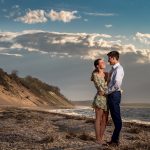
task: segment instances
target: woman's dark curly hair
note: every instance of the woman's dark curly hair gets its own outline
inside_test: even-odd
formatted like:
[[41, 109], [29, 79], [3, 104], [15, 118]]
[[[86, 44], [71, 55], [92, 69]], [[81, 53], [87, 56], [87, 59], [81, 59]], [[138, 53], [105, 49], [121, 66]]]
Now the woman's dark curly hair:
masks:
[[93, 74], [96, 72], [98, 72], [98, 67], [97, 67], [99, 63], [100, 60], [102, 60], [100, 57], [98, 60], [97, 58], [94, 62], [94, 66], [95, 68], [92, 73], [91, 77], [91, 81], [93, 81]]

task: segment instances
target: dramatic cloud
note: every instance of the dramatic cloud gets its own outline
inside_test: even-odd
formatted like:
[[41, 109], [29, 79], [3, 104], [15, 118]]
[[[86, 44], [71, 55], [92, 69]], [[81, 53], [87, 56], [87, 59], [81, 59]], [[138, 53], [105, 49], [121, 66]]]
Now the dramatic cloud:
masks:
[[20, 54], [22, 49], [28, 52], [37, 52], [43, 54], [49, 54], [51, 58], [52, 57], [61, 57], [59, 58], [68, 57], [79, 57], [83, 59], [94, 59], [99, 57], [103, 57], [105, 55], [111, 50], [116, 50], [120, 52], [120, 53], [124, 55], [128, 54], [135, 55], [137, 59], [134, 59], [135, 63], [150, 63], [150, 49], [144, 48], [142, 49], [137, 47], [132, 43], [123, 43], [122, 38], [124, 37], [125, 39], [125, 36], [113, 36], [105, 34], [100, 34], [92, 33], [94, 34], [82, 33], [65, 33], [53, 32], [49, 32], [38, 30], [27, 30], [29, 31], [17, 32], [1, 32], [0, 35], [0, 49], [1, 51], [9, 53], [9, 51], [19, 50]]
[[14, 20], [16, 21], [20, 21], [24, 23], [31, 24], [38, 23], [42, 23], [47, 21], [47, 18], [45, 16], [45, 11], [43, 10], [29, 10], [26, 14], [26, 15], [22, 17], [18, 17], [18, 18]]
[[105, 25], [106, 28], [111, 28], [113, 26], [110, 24]]
[[47, 15], [52, 21], [62, 21], [66, 23], [72, 21], [72, 20], [80, 18], [81, 17], [79, 17], [75, 15], [77, 12], [78, 11], [63, 11], [57, 12], [52, 9]]
[[135, 37], [134, 38], [135, 40], [139, 40], [140, 42], [145, 44], [150, 45], [150, 34], [145, 34], [137, 32]]

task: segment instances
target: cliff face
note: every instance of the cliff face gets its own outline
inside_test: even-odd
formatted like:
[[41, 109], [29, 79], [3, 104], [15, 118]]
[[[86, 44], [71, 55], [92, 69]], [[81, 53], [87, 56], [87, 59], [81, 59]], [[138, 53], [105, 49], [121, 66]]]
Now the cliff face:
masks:
[[24, 106], [28, 107], [32, 107], [36, 106], [41, 107], [49, 107], [53, 108], [58, 107], [73, 107], [73, 104], [66, 98], [60, 93], [60, 89], [57, 87], [49, 85], [43, 82], [36, 78], [34, 78], [30, 76], [23, 78], [18, 77], [16, 72], [14, 72], [11, 74], [10, 75], [5, 72], [1, 69], [0, 70], [0, 105], [10, 105], [24, 107]]

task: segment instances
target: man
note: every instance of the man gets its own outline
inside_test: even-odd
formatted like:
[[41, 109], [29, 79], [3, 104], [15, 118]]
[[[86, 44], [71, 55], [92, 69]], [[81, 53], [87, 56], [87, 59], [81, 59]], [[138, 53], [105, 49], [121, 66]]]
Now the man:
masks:
[[122, 66], [120, 65], [119, 60], [119, 52], [115, 51], [112, 51], [107, 54], [108, 58], [108, 62], [109, 62], [111, 66], [112, 64], [112, 68], [110, 72], [110, 76], [108, 85], [108, 89], [106, 93], [108, 96], [108, 106], [110, 110], [111, 115], [115, 128], [111, 138], [111, 141], [107, 143], [110, 145], [118, 146], [119, 144], [119, 137], [122, 126], [122, 123], [120, 110], [121, 92], [121, 86], [124, 75], [124, 71]]

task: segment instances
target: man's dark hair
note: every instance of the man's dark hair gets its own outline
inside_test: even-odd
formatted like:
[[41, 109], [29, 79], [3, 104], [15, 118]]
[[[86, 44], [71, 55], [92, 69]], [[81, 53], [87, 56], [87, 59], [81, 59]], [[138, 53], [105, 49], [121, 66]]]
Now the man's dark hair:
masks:
[[115, 57], [118, 61], [119, 59], [119, 52], [117, 51], [112, 51], [108, 53], [107, 56], [110, 57]]

